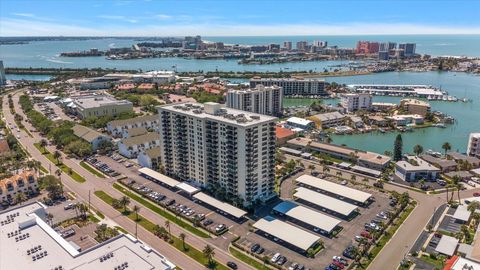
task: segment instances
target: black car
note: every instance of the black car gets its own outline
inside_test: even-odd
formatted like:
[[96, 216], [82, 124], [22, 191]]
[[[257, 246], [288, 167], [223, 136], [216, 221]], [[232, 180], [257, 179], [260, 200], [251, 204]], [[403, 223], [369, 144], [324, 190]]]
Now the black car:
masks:
[[255, 252], [257, 254], [261, 254], [266, 250], [264, 248], [260, 246]]
[[236, 264], [236, 263], [229, 261], [228, 263], [227, 261], [227, 266], [231, 268], [232, 269], [237, 269], [238, 267]]
[[205, 226], [207, 226], [213, 224], [213, 220], [209, 219], [208, 219], [204, 221], [203, 224]]
[[278, 264], [276, 265], [283, 265], [287, 260], [285, 256], [280, 256], [280, 257], [276, 263]]
[[255, 244], [251, 247], [250, 251], [252, 252], [256, 252], [260, 247], [260, 245], [259, 244]]

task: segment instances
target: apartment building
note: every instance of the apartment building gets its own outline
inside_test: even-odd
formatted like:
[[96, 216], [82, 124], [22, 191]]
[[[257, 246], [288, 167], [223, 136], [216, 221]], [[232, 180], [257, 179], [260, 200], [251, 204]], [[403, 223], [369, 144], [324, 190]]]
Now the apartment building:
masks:
[[220, 104], [210, 102], [203, 104], [193, 103], [159, 106], [161, 144], [160, 144], [162, 164], [167, 175], [183, 180], [191, 180], [203, 186], [213, 185], [223, 187], [229, 196], [237, 196], [244, 200], [244, 205], [248, 205], [257, 200], [266, 200], [274, 196], [275, 152], [275, 117], [252, 113], [229, 108], [222, 108]]
[[102, 143], [103, 142], [110, 142], [111, 138], [95, 130], [88, 128], [88, 127], [77, 124], [72, 129], [74, 135], [80, 138], [81, 138], [91, 144], [92, 148], [93, 151], [97, 150]]
[[127, 130], [135, 128], [143, 128], [154, 131], [158, 131], [159, 123], [159, 119], [158, 115], [147, 115], [123, 120], [115, 120], [107, 123], [107, 129], [108, 133], [115, 137], [121, 137], [125, 138], [129, 136]]
[[469, 139], [467, 147], [467, 155], [475, 157], [480, 158], [480, 133], [471, 133], [469, 137]]
[[283, 88], [283, 96], [317, 96], [328, 95], [325, 91], [325, 81], [316, 79], [278, 78], [265, 78], [255, 77], [250, 80], [250, 87], [254, 89], [257, 85], [270, 86], [278, 86]]
[[347, 112], [353, 112], [359, 110], [370, 110], [372, 107], [372, 95], [367, 93], [349, 93], [351, 94], [346, 94], [342, 95], [341, 100], [341, 106], [347, 110]]
[[401, 179], [408, 182], [416, 182], [422, 179], [429, 181], [435, 181], [440, 173], [440, 169], [436, 167], [424, 160], [418, 157], [414, 156], [408, 156], [405, 160], [399, 161], [395, 163], [395, 175]]
[[138, 163], [140, 166], [149, 168], [158, 171], [160, 168], [160, 164], [161, 164], [160, 160], [160, 156], [161, 152], [160, 147], [154, 147], [140, 152], [137, 159]]
[[311, 119], [315, 122], [319, 128], [326, 129], [333, 127], [344, 125], [346, 117], [346, 116], [338, 112], [327, 112], [329, 113], [324, 113], [315, 115], [310, 118]]
[[283, 91], [281, 87], [275, 86], [270, 86], [266, 87], [262, 85], [257, 85], [255, 88], [243, 90], [236, 90], [232, 89], [227, 92], [226, 105], [227, 107], [244, 111], [274, 116], [278, 116], [282, 115], [283, 109]]
[[430, 112], [431, 107], [429, 103], [427, 102], [415, 99], [404, 99], [400, 101], [400, 106], [402, 109], [410, 114], [417, 114], [423, 116], [424, 118], [426, 114]]
[[140, 152], [156, 147], [160, 146], [160, 135], [156, 132], [148, 132], [148, 133], [141, 135], [120, 140], [117, 144], [118, 145], [119, 153], [123, 156], [129, 158], [136, 158]]
[[125, 100], [118, 100], [111, 96], [105, 95], [93, 95], [91, 96], [82, 96], [72, 97], [72, 104], [69, 108], [73, 110], [72, 112], [77, 114], [80, 118], [84, 119], [89, 117], [112, 116], [125, 112], [130, 112], [133, 110], [133, 106], [132, 102]]
[[31, 194], [37, 193], [39, 190], [36, 174], [32, 171], [26, 170], [9, 178], [0, 179], [0, 202], [6, 202], [15, 201], [16, 197], [20, 192], [26, 195]]

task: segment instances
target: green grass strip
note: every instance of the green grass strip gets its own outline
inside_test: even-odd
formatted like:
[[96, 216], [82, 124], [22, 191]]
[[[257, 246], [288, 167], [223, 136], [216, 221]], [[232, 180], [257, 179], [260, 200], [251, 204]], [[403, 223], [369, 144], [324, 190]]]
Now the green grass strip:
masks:
[[126, 230], [119, 226], [114, 226], [114, 228], [121, 232], [125, 234], [129, 234], [128, 233]]
[[105, 178], [105, 175], [96, 169], [92, 167], [84, 161], [81, 161], [80, 164], [81, 166], [91, 173], [101, 178]]
[[234, 247], [230, 246], [229, 248], [229, 252], [235, 257], [240, 260], [253, 267], [256, 269], [263, 270], [271, 270], [271, 268], [267, 266], [255, 259], [251, 257]]
[[113, 187], [134, 200], [156, 213], [167, 219], [181, 227], [200, 237], [209, 238], [209, 234], [205, 232], [194, 227], [188, 223], [183, 220], [178, 218], [172, 214], [162, 209], [156, 205], [136, 194], [130, 191], [125, 187], [114, 182]]
[[[201, 251], [191, 246], [187, 243], [185, 243], [185, 250], [182, 240], [172, 235], [172, 239], [173, 241], [172, 245], [177, 249], [181, 251], [193, 259], [197, 261], [203, 265], [208, 265], [208, 261], [203, 255]], [[154, 230], [155, 224], [150, 221], [142, 216], [138, 214], [138, 221], [136, 221], [138, 224], [150, 232], [154, 234]], [[108, 204], [111, 205], [114, 199], [113, 197], [103, 191], [95, 191], [94, 194]], [[216, 265], [215, 269], [220, 270], [230, 270], [226, 266], [214, 261]], [[126, 216], [131, 220], [135, 221], [136, 215], [133, 211], [127, 210], [128, 214]], [[121, 212], [121, 209], [115, 209], [120, 212]]]
[[[76, 172], [72, 170], [69, 167], [62, 163], [61, 164], [57, 164], [57, 160], [54, 158], [52, 153], [45, 149], [45, 150], [41, 147], [39, 143], [34, 143], [34, 145], [42, 154], [43, 155], [53, 163], [62, 171], [76, 181], [80, 183], [84, 183], [86, 180], [85, 178]], [[71, 174], [69, 173], [70, 171], [71, 170]]]

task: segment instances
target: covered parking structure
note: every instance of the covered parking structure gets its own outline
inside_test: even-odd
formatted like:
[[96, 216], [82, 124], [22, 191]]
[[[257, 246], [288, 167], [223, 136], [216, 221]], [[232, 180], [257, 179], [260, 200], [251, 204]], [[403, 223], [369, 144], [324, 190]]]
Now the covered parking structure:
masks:
[[333, 215], [348, 219], [354, 216], [358, 207], [357, 206], [329, 196], [307, 189], [303, 187], [297, 187], [293, 196], [296, 198], [309, 205], [311, 205]]
[[175, 187], [191, 196], [199, 192], [200, 190], [197, 188], [184, 182], [178, 183]]
[[442, 236], [438, 244], [435, 249], [436, 252], [449, 256], [451, 256], [455, 254], [459, 241], [459, 240], [453, 237], [446, 235], [442, 235]]
[[145, 167], [144, 167], [140, 169], [139, 168], [140, 175], [141, 175], [146, 178], [155, 182], [169, 187], [170, 188], [177, 188], [175, 187], [181, 183], [181, 182], [155, 171], [149, 168]]
[[300, 186], [306, 186], [315, 189], [315, 190], [323, 193], [327, 193], [337, 197], [343, 200], [346, 200], [355, 204], [358, 204], [363, 206], [367, 205], [372, 197], [372, 194], [348, 187], [315, 177], [308, 175], [302, 175], [296, 179], [296, 183]]
[[295, 222], [299, 223], [303, 226], [313, 230], [318, 231], [324, 235], [330, 237], [333, 231], [338, 228], [341, 221], [335, 218], [326, 215], [308, 208], [289, 201], [285, 201], [273, 207], [273, 212], [281, 216], [287, 217]]
[[453, 217], [457, 223], [459, 223], [463, 224], [468, 222], [470, 218], [471, 214], [471, 212], [469, 211], [467, 206], [463, 205], [459, 205], [456, 210], [453, 216]]
[[217, 209], [222, 213], [224, 213], [238, 220], [241, 220], [247, 213], [247, 212], [243, 210], [233, 206], [229, 204], [218, 200], [202, 192], [199, 192], [194, 195], [193, 194], [193, 198], [206, 204]]
[[253, 225], [254, 228], [265, 233], [264, 236], [277, 238], [282, 240], [286, 246], [298, 252], [305, 254], [309, 248], [314, 248], [319, 244], [320, 237], [294, 226], [270, 216], [266, 216], [255, 223]]

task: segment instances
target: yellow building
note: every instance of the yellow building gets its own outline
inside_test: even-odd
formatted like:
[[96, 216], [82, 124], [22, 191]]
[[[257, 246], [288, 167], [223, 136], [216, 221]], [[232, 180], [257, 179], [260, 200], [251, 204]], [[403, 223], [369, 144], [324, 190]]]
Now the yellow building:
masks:
[[404, 99], [400, 101], [400, 106], [402, 109], [410, 114], [416, 114], [420, 115], [424, 117], [429, 111], [430, 113], [430, 104], [427, 102], [415, 99]]

